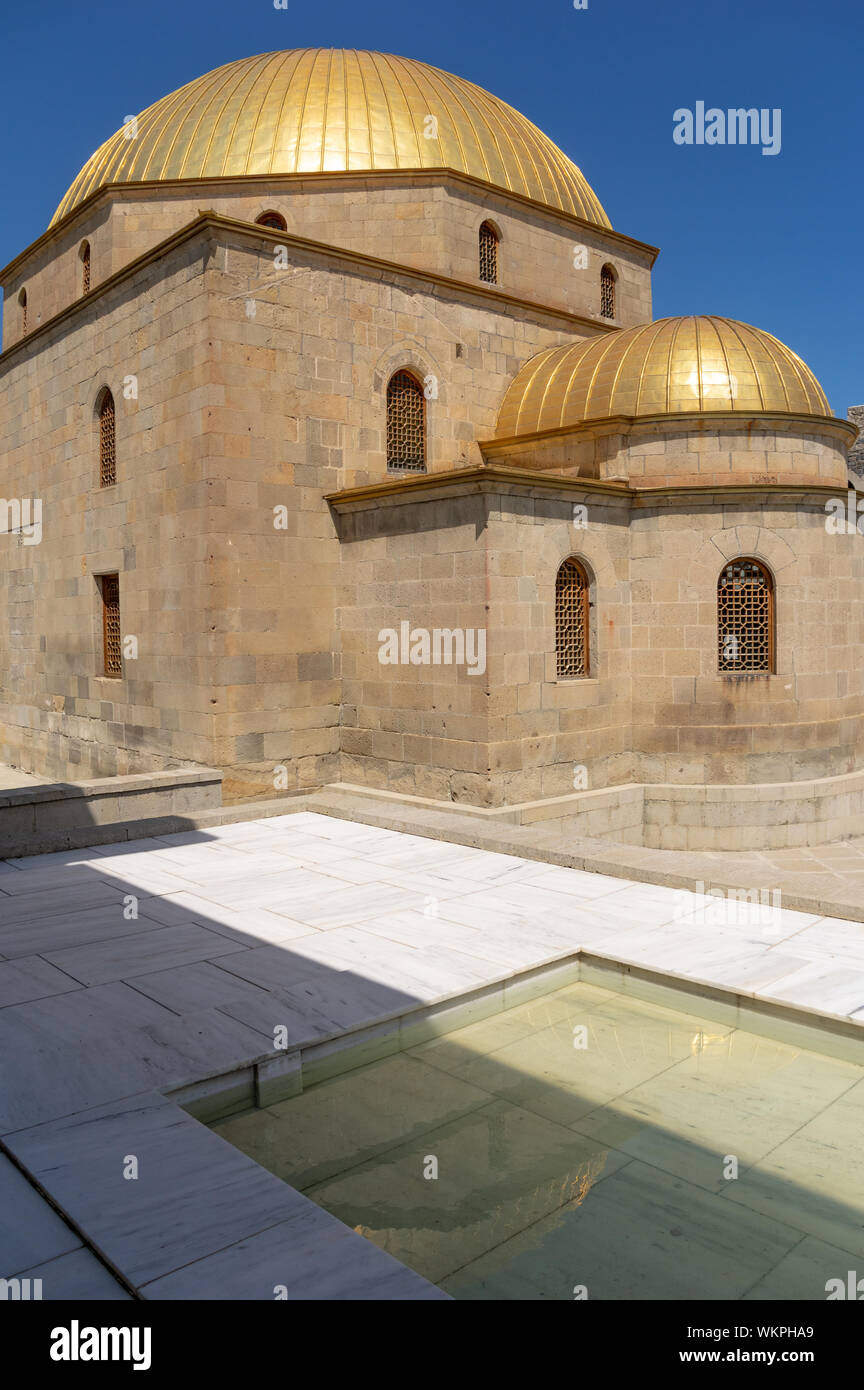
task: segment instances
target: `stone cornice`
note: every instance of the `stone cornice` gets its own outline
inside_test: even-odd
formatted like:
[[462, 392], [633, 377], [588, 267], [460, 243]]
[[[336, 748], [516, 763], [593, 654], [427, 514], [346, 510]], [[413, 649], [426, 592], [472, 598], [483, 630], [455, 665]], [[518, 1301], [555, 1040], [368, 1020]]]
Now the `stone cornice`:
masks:
[[820, 506], [826, 499], [838, 496], [838, 486], [810, 484], [756, 484], [740, 483], [649, 487], [636, 489], [625, 482], [555, 475], [493, 464], [401, 477], [388, 477], [378, 482], [325, 494], [325, 499], [337, 514], [362, 509], [376, 502], [395, 504], [438, 499], [443, 495], [499, 492], [513, 488], [557, 493], [568, 496], [592, 494], [610, 500], [616, 498], [638, 509], [668, 503], [713, 505], [719, 498], [723, 504], [739, 501], [745, 503], [768, 496], [773, 502], [785, 497], [797, 502], [811, 500]]
[[173, 190], [182, 189], [209, 195], [214, 189], [283, 184], [288, 188], [303, 184], [378, 184], [385, 182], [439, 183], [447, 179], [471, 189], [493, 194], [504, 202], [524, 207], [567, 226], [588, 231], [620, 245], [647, 254], [651, 268], [659, 255], [659, 248], [593, 222], [548, 206], [544, 203], [443, 166], [425, 170], [339, 171], [315, 173], [253, 175], [191, 179], [127, 182], [102, 185], [59, 222], [50, 226], [0, 270], [0, 284], [18, 269], [27, 258], [67, 232], [77, 220], [85, 221], [94, 208], [126, 194], [144, 193], [157, 199], [159, 189]]

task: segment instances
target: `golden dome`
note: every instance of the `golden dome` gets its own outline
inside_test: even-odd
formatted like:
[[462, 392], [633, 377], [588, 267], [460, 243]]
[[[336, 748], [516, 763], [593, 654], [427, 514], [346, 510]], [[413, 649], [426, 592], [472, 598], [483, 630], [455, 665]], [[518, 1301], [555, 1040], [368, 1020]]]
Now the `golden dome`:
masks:
[[800, 357], [767, 332], [728, 318], [704, 316], [668, 318], [542, 352], [524, 364], [508, 389], [498, 419], [497, 435], [503, 438], [577, 426], [583, 422], [610, 418], [726, 412], [810, 415], [831, 418], [831, 410], [818, 381]]
[[[92, 155], [66, 194], [52, 220], [52, 226], [100, 187], [115, 184], [245, 176], [435, 169], [445, 167], [606, 227], [610, 225], [604, 210], [578, 168], [537, 127], [509, 105], [471, 83], [421, 62], [373, 52], [298, 48], [237, 60], [198, 78], [147, 108], [137, 119], [137, 136], [130, 139], [122, 128]], [[437, 133], [428, 138], [430, 115], [437, 119]]]

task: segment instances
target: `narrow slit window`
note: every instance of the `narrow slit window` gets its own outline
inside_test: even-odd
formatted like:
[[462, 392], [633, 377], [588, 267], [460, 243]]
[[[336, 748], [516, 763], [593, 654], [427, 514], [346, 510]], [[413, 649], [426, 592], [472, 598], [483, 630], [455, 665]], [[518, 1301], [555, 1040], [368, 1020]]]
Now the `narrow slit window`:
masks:
[[100, 485], [104, 487], [116, 484], [116, 427], [114, 397], [107, 387], [103, 393], [98, 412], [99, 426]]
[[81, 274], [82, 294], [86, 295], [90, 292], [91, 284], [91, 255], [89, 243], [85, 241], [82, 246], [80, 254], [81, 262]]
[[19, 295], [21, 333], [25, 335], [28, 331], [28, 302], [26, 289], [22, 289]]
[[390, 380], [387, 390], [387, 469], [393, 472], [426, 472], [426, 420], [424, 392], [420, 383], [410, 372], [398, 371]]
[[494, 227], [488, 222], [484, 222], [480, 228], [479, 239], [479, 260], [480, 280], [493, 285], [498, 283], [498, 259], [499, 237]]
[[611, 266], [606, 265], [601, 268], [600, 284], [601, 296], [601, 316], [611, 319], [615, 319], [616, 307], [615, 303], [616, 293], [616, 280], [615, 273]]
[[555, 614], [557, 672], [559, 678], [587, 677], [589, 673], [589, 580], [586, 572], [579, 562], [571, 558], [564, 561], [559, 569], [556, 581]]
[[103, 655], [103, 672], [106, 677], [120, 677], [122, 673], [122, 652], [119, 597], [119, 574], [103, 574], [99, 581], [102, 604]]
[[739, 557], [723, 567], [718, 583], [718, 656], [720, 672], [736, 674], [769, 674], [773, 672], [775, 660], [774, 639], [774, 586], [768, 570], [759, 561]]

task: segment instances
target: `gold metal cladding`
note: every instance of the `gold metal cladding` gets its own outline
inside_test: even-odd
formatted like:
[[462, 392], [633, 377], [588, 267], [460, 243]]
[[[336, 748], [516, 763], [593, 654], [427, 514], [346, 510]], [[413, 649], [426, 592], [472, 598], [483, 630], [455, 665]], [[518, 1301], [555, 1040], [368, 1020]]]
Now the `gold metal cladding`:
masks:
[[474, 84], [417, 61], [374, 52], [347, 50], [300, 49], [270, 53], [236, 61], [198, 78], [146, 109], [137, 119], [137, 135], [125, 126], [95, 151], [66, 194], [52, 220], [53, 226], [100, 187], [117, 183], [294, 173], [363, 172], [448, 168], [607, 228], [611, 223], [578, 167], [541, 131], [515, 109]]
[[769, 333], [731, 319], [706, 316], [664, 319], [540, 353], [523, 366], [508, 389], [499, 415], [496, 436], [506, 438], [574, 428], [586, 421], [596, 422], [613, 417], [636, 419], [667, 415], [742, 413], [753, 415], [776, 413], [834, 418], [819, 382], [801, 358]]

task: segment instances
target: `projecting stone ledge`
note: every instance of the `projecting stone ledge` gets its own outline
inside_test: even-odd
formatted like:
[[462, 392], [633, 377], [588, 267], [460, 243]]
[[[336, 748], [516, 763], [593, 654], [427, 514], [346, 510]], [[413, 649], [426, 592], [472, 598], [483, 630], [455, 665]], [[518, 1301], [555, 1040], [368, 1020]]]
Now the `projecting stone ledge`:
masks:
[[190, 817], [222, 807], [222, 772], [213, 768], [191, 767], [70, 782], [51, 782], [21, 774], [19, 784], [11, 786], [9, 776], [0, 783], [0, 859], [93, 845], [134, 837], [173, 833], [189, 828]]

